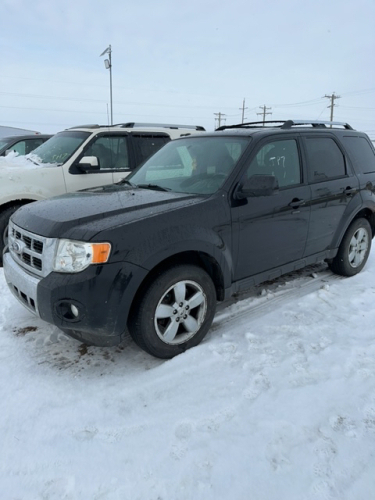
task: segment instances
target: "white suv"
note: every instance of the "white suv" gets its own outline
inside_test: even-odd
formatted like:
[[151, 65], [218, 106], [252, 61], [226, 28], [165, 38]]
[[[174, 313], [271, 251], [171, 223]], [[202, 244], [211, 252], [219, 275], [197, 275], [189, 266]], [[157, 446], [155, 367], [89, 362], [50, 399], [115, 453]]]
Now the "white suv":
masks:
[[7, 229], [9, 217], [21, 206], [32, 201], [36, 201], [74, 191], [118, 182], [125, 177], [136, 167], [172, 139], [200, 131], [204, 131], [203, 127], [195, 126], [136, 123], [126, 123], [111, 126], [88, 125], [71, 128], [56, 134], [26, 157], [0, 160], [0, 265], [2, 261], [2, 253], [7, 241]]

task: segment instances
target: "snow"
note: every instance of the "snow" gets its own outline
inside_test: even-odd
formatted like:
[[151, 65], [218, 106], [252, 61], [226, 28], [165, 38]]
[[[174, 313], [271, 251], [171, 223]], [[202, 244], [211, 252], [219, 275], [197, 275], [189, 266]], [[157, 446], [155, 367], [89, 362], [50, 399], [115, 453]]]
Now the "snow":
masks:
[[375, 489], [375, 307], [375, 255], [373, 251], [364, 270], [353, 278], [336, 277], [321, 264], [255, 288], [238, 300], [219, 308], [212, 329], [201, 345], [171, 360], [163, 361], [147, 355], [127, 339], [118, 348], [88, 348], [34, 317], [11, 297], [0, 268], [0, 349], [1, 451], [0, 474], [1, 498], [12, 500], [194, 500], [322, 500], [326, 499], [359, 500], [373, 498]]
[[28, 169], [37, 167], [38, 169], [41, 166], [28, 159], [32, 157], [31, 154], [25, 156], [23, 155], [19, 155], [17, 152], [13, 151], [4, 157], [0, 157], [0, 168], [9, 167], [27, 168]]
[[29, 169], [27, 170], [51, 167], [56, 167], [57, 163], [42, 163], [40, 159], [37, 155], [33, 153], [29, 153], [28, 155], [20, 155], [16, 152], [12, 151], [7, 155], [3, 157], [0, 157], [0, 173], [6, 167], [11, 168]]

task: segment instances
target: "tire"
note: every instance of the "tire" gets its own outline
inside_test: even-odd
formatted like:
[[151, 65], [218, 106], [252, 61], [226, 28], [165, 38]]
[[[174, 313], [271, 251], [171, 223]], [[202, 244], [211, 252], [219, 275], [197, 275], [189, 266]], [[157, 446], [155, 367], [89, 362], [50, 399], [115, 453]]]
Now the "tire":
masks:
[[165, 359], [171, 358], [200, 343], [207, 333], [213, 321], [216, 305], [216, 291], [210, 276], [202, 269], [193, 265], [177, 265], [165, 271], [154, 279], [144, 293], [129, 320], [129, 331], [135, 342], [144, 350], [153, 356]]
[[3, 255], [3, 251], [7, 243], [8, 239], [8, 229], [9, 219], [16, 210], [23, 205], [16, 204], [11, 206], [4, 210], [0, 214], [0, 266], [2, 266], [3, 261], [2, 257]]
[[362, 270], [366, 263], [371, 249], [372, 231], [370, 224], [365, 218], [360, 218], [354, 220], [349, 227], [346, 232], [341, 243], [337, 254], [329, 266], [334, 273], [344, 276], [354, 276]]

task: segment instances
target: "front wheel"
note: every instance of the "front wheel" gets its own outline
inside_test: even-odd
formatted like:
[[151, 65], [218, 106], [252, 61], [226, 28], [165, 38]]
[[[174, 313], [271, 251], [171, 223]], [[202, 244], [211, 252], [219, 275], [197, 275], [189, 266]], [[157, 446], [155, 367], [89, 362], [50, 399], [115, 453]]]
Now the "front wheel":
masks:
[[129, 325], [130, 332], [136, 343], [148, 353], [160, 358], [171, 358], [200, 343], [208, 331], [214, 318], [216, 303], [216, 293], [214, 285], [209, 275], [201, 268], [191, 265], [179, 265], [166, 270], [153, 281], [144, 293], [130, 318]]
[[372, 233], [371, 227], [368, 221], [364, 218], [360, 218], [353, 221], [345, 234], [338, 251], [337, 255], [330, 264], [332, 271], [343, 276], [352, 276], [358, 273], [362, 270], [366, 263], [371, 249]]

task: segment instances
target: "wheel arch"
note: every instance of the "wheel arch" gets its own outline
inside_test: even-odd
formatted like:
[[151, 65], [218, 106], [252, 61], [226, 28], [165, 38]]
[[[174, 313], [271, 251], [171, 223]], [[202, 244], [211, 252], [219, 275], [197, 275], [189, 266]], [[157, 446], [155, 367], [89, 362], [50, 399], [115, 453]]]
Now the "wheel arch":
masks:
[[13, 200], [3, 204], [0, 208], [0, 268], [3, 263], [2, 255], [5, 247], [7, 243], [8, 233], [8, 223], [9, 219], [17, 209], [26, 204], [34, 200]]
[[29, 199], [15, 199], [5, 203], [0, 206], [0, 215], [6, 210], [9, 208], [16, 206], [22, 206], [33, 202], [37, 200]]
[[358, 218], [366, 218], [368, 221], [371, 227], [372, 232], [372, 236], [374, 239], [375, 233], [375, 213], [368, 208], [365, 208], [359, 212], [353, 220], [357, 219]]
[[346, 220], [345, 225], [341, 226], [336, 233], [333, 243], [332, 248], [338, 248], [340, 245], [348, 229], [354, 220], [362, 218], [366, 219], [369, 223], [371, 227], [372, 233], [372, 239], [375, 235], [375, 213], [368, 207], [364, 207], [353, 215], [353, 216]]
[[135, 306], [138, 302], [139, 298], [152, 281], [164, 271], [169, 268], [181, 264], [188, 264], [195, 265], [203, 269], [208, 273], [212, 280], [216, 291], [216, 297], [219, 301], [224, 299], [225, 281], [225, 277], [222, 268], [216, 259], [209, 254], [199, 251], [185, 251], [170, 256], [161, 261], [152, 268], [140, 284], [129, 308], [128, 323]]
[[[343, 234], [342, 237], [344, 236], [347, 230], [354, 220], [356, 220], [362, 218], [366, 219], [369, 223], [371, 227], [372, 233], [372, 237], [374, 237], [375, 233], [375, 213], [367, 207], [366, 207], [361, 210], [355, 214], [355, 215], [346, 226]], [[340, 242], [343, 239], [341, 238]]]
[[[371, 249], [372, 229], [371, 224], [366, 216], [366, 212], [360, 211], [357, 216], [351, 222], [340, 244], [337, 254], [329, 263], [330, 269], [335, 273], [345, 277], [353, 276], [362, 270], [366, 263]], [[364, 229], [365, 233], [359, 232], [360, 229]]]

